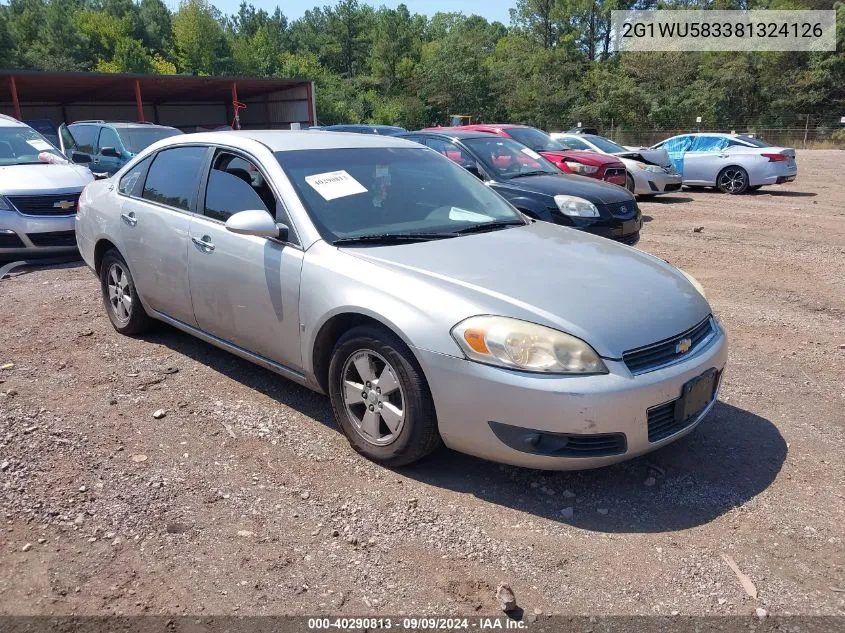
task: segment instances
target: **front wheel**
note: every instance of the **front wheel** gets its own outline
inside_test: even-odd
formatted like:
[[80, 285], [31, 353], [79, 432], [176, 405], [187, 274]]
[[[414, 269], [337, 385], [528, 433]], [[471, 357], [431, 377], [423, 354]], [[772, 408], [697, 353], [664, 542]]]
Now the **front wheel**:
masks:
[[740, 167], [735, 166], [731, 166], [723, 169], [719, 174], [717, 178], [717, 188], [724, 193], [735, 195], [742, 194], [748, 189], [749, 184], [748, 174], [746, 170]]
[[352, 329], [342, 336], [335, 347], [329, 367], [329, 393], [335, 418], [354, 449], [375, 462], [394, 467], [407, 465], [424, 457], [441, 445], [433, 402], [427, 383], [414, 357], [401, 340], [389, 331], [371, 326], [360, 326]]
[[630, 193], [635, 194], [635, 183], [633, 178], [630, 173], [626, 173], [626, 183], [625, 187]]
[[100, 276], [103, 301], [110, 320], [115, 330], [122, 334], [129, 335], [141, 334], [148, 329], [152, 322], [140, 302], [130, 270], [124, 259], [117, 250], [113, 249], [104, 254], [100, 267]]

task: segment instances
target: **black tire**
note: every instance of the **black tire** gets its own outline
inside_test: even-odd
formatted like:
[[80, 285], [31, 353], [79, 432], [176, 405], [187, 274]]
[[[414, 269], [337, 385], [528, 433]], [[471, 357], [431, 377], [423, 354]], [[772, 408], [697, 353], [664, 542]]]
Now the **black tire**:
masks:
[[739, 195], [743, 193], [748, 189], [749, 183], [748, 173], [744, 168], [736, 166], [728, 166], [721, 170], [717, 176], [716, 185], [721, 192], [733, 195]]
[[[153, 321], [147, 314], [138, 297], [133, 278], [126, 262], [117, 250], [111, 249], [104, 255], [100, 265], [100, 271], [101, 291], [105, 308], [111, 322], [116, 331], [122, 334], [131, 336], [140, 334], [149, 329]], [[126, 302], [118, 298], [113, 300], [109, 290], [111, 285], [113, 290], [121, 286], [122, 297], [129, 297], [129, 307], [126, 307]], [[114, 276], [116, 271], [120, 271], [118, 278]]]
[[635, 194], [635, 183], [633, 178], [630, 174], [626, 172], [626, 182], [625, 187], [631, 194]]
[[[433, 401], [421, 369], [407, 346], [395, 335], [386, 329], [373, 326], [358, 326], [345, 333], [335, 345], [329, 368], [329, 393], [335, 418], [344, 434], [354, 449], [374, 462], [390, 467], [404, 466], [420, 459], [435, 451], [441, 444]], [[389, 364], [392, 377], [396, 380], [404, 414], [401, 428], [395, 433], [391, 433], [380, 409], [374, 412], [379, 428], [390, 432], [384, 444], [378, 444], [366, 435], [363, 420], [358, 419], [359, 411], [366, 417], [368, 409], [373, 414], [372, 400], [363, 397], [361, 402], [348, 403], [344, 396], [344, 379], [353, 385], [358, 379], [365, 383], [363, 373], [359, 373], [353, 359], [363, 356], [374, 362], [378, 362], [377, 357]], [[371, 395], [373, 388], [366, 385], [363, 392]], [[384, 377], [384, 366], [382, 366], [379, 381]], [[357, 379], [349, 380], [349, 375], [358, 375]], [[376, 406], [382, 405], [380, 398]]]

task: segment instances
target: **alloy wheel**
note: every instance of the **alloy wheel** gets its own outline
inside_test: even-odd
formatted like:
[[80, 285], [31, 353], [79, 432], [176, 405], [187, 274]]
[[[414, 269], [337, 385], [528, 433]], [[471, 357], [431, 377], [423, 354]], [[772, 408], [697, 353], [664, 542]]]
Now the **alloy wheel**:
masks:
[[342, 397], [348, 417], [356, 431], [366, 442], [379, 446], [388, 445], [397, 439], [405, 424], [406, 409], [404, 393], [395, 370], [383, 356], [371, 350], [359, 350], [350, 355], [345, 362], [341, 373], [342, 379]]
[[128, 323], [131, 317], [132, 311], [133, 299], [132, 292], [127, 272], [119, 263], [116, 262], [111, 264], [108, 273], [107, 283], [109, 302], [111, 310], [118, 321], [122, 324]]
[[747, 176], [744, 170], [737, 168], [728, 168], [723, 171], [719, 179], [719, 188], [729, 193], [737, 193], [743, 191], [747, 182]]

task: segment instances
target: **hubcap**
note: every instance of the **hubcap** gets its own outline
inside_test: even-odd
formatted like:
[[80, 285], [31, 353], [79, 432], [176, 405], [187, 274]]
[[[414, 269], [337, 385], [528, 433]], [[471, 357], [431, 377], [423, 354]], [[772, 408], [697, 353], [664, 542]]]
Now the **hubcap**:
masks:
[[737, 169], [727, 169], [722, 175], [720, 179], [720, 185], [722, 189], [732, 193], [734, 192], [741, 191], [745, 185], [746, 177], [744, 171]]
[[346, 361], [342, 370], [342, 395], [348, 417], [358, 434], [369, 443], [380, 446], [391, 444], [400, 434], [405, 422], [405, 405], [403, 391], [394, 369], [380, 354], [370, 350], [361, 350], [352, 354]]
[[119, 322], [124, 323], [128, 322], [131, 316], [132, 304], [133, 299], [127, 273], [119, 263], [113, 263], [110, 267], [108, 273], [108, 296], [112, 312]]

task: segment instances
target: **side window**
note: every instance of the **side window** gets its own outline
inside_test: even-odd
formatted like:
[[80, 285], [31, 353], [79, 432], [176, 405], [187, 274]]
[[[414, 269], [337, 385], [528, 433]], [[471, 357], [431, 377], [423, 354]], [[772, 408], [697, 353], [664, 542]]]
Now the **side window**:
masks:
[[274, 194], [261, 173], [253, 163], [237, 155], [221, 151], [215, 156], [209, 176], [206, 191], [204, 210], [205, 216], [224, 222], [233, 214], [245, 210], [265, 210], [276, 219], [276, 206]]
[[203, 166], [207, 147], [189, 146], [163, 150], [157, 153], [150, 168], [143, 188], [142, 197], [149, 200], [184, 210], [191, 210], [194, 205], [200, 172]]
[[430, 138], [425, 141], [427, 146], [432, 149], [461, 165], [466, 165], [474, 162], [471, 157], [464, 152], [457, 146], [450, 142], [435, 138]]
[[73, 125], [68, 128], [72, 134], [76, 142], [76, 150], [88, 154], [93, 154], [97, 137], [98, 127], [93, 125]]
[[594, 149], [586, 143], [583, 140], [571, 137], [567, 137], [559, 141], [571, 149], [579, 150], [583, 150], [588, 151]]
[[97, 150], [99, 154], [103, 147], [109, 147], [119, 149], [121, 145], [118, 135], [112, 128], [104, 127], [100, 129], [99, 139], [97, 145]]
[[137, 196], [140, 192], [140, 181], [152, 158], [147, 157], [139, 162], [124, 175], [120, 180], [118, 187], [119, 193], [130, 196]]

